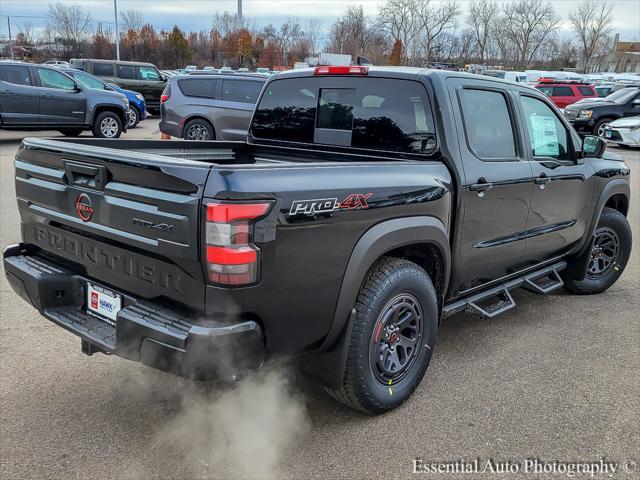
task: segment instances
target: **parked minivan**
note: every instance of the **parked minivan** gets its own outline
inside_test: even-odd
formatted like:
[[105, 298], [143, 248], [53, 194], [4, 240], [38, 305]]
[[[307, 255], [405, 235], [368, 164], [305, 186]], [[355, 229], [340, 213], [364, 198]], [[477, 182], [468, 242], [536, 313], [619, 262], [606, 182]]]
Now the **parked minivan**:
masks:
[[213, 74], [209, 75], [198, 75], [178, 76], [170, 79], [162, 96], [160, 131], [172, 136], [189, 140], [245, 140], [247, 131], [256, 101], [265, 82], [268, 77], [254, 74]]
[[159, 113], [160, 103], [160, 97], [166, 85], [166, 79], [159, 71], [156, 66], [150, 63], [93, 59], [71, 59], [71, 66], [85, 71], [103, 79], [107, 82], [114, 83], [120, 87], [141, 93], [145, 99], [147, 110], [153, 114]]

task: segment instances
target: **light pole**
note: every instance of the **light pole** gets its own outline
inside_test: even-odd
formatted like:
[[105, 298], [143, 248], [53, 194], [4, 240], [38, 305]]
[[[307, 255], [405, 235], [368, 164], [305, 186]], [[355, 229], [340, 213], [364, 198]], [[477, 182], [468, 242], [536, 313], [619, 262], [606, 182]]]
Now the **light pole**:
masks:
[[238, 0], [237, 3], [237, 16], [239, 20], [242, 20], [242, 15], [243, 17], [242, 10], [242, 0]]
[[115, 22], [115, 30], [116, 52], [116, 56], [118, 61], [120, 60], [119, 39], [118, 17], [117, 2], [117, 0], [114, 0]]

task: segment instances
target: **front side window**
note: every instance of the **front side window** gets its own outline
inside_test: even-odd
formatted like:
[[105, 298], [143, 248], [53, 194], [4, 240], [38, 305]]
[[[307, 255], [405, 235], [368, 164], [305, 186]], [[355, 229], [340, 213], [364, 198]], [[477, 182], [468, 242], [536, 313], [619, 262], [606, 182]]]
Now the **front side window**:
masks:
[[93, 69], [94, 75], [101, 76], [113, 76], [113, 64], [107, 63], [95, 63], [93, 67]]
[[574, 93], [571, 87], [567, 86], [555, 86], [553, 90], [553, 95], [556, 96], [574, 96]]
[[234, 102], [247, 103], [255, 104], [263, 85], [262, 82], [253, 81], [231, 80], [223, 80], [223, 87], [222, 100]]
[[549, 106], [540, 100], [526, 96], [521, 96], [520, 100], [530, 140], [531, 152], [534, 158], [539, 157], [552, 158], [558, 160], [571, 160], [571, 153], [569, 147], [569, 135], [568, 131]]
[[461, 93], [461, 103], [464, 123], [468, 145], [475, 155], [481, 159], [487, 160], [496, 159], [513, 159], [516, 154], [514, 135], [510, 113], [504, 94], [496, 91], [473, 89], [464, 89]]
[[535, 88], [543, 93], [548, 96], [553, 96], [553, 87], [549, 86], [536, 86]]
[[124, 65], [118, 65], [117, 68], [117, 74], [118, 78], [123, 79], [136, 79], [136, 73], [135, 68], [134, 66]]
[[139, 77], [142, 80], [157, 81], [161, 80], [160, 72], [154, 67], [140, 66], [142, 67], [138, 67]]
[[69, 77], [57, 71], [44, 68], [38, 68], [38, 74], [42, 87], [59, 89], [66, 90], [74, 90], [76, 87], [75, 82]]
[[29, 67], [25, 66], [17, 65], [0, 65], [0, 80], [10, 83], [14, 84], [19, 85], [31, 86], [32, 84]]
[[87, 87], [92, 89], [103, 90], [108, 90], [108, 89], [105, 83], [91, 75], [83, 72], [74, 73], [74, 78]]

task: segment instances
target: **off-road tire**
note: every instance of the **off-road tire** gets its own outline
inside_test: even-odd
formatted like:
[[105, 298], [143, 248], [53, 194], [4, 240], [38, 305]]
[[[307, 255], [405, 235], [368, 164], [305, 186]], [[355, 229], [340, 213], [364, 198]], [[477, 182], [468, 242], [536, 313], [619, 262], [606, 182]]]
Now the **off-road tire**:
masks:
[[[111, 111], [102, 111], [95, 117], [92, 129], [93, 135], [98, 138], [104, 138], [115, 139], [119, 138], [123, 131], [123, 125], [119, 115]], [[110, 126], [109, 131], [116, 132], [108, 135], [104, 131], [104, 127], [103, 122], [108, 122]]]
[[[436, 292], [429, 275], [418, 265], [407, 260], [388, 257], [383, 257], [372, 266], [367, 274], [360, 289], [355, 306], [356, 312], [350, 334], [347, 362], [341, 387], [336, 390], [324, 388], [328, 394], [336, 400], [348, 406], [370, 414], [380, 414], [398, 407], [412, 394], [422, 379], [430, 361], [435, 344], [438, 322], [438, 308]], [[408, 293], [418, 301], [422, 311], [420, 337], [413, 362], [406, 371], [405, 376], [391, 386], [383, 384], [374, 374], [370, 356], [370, 348], [376, 340], [374, 328], [382, 312], [395, 297]]]
[[605, 232], [608, 230], [614, 232], [619, 243], [618, 250], [615, 260], [610, 267], [601, 275], [590, 274], [589, 271], [585, 278], [581, 280], [565, 279], [565, 288], [570, 292], [576, 294], [595, 294], [604, 292], [614, 284], [622, 274], [630, 256], [632, 245], [632, 234], [630, 226], [627, 219], [623, 214], [616, 210], [605, 206], [598, 222], [591, 244], [589, 252], [582, 258], [575, 261], [587, 262], [591, 261], [596, 238], [599, 232]]

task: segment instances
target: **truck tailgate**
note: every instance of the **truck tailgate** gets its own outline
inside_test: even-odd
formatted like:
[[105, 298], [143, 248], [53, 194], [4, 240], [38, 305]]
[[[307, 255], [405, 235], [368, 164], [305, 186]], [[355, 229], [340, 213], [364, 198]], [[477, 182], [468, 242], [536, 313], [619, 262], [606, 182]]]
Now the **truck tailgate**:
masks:
[[197, 309], [204, 306], [204, 282], [199, 250], [200, 220], [200, 201], [212, 164], [145, 153], [42, 139], [25, 139], [15, 159], [16, 191], [22, 222], [24, 243], [73, 263], [80, 271], [102, 283], [147, 298], [166, 297]]

